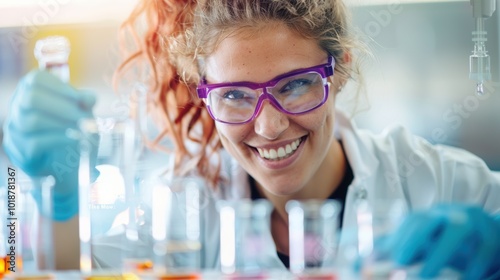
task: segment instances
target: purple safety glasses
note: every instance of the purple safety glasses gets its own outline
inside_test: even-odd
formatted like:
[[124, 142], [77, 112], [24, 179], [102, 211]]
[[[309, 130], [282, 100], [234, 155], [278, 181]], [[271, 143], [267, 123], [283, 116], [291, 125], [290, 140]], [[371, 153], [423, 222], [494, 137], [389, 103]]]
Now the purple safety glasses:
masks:
[[307, 68], [295, 70], [278, 76], [267, 82], [262, 83], [244, 82], [231, 82], [227, 83], [207, 84], [204, 79], [197, 88], [199, 98], [205, 99], [208, 111], [212, 118], [217, 121], [228, 124], [243, 124], [252, 121], [258, 114], [264, 100], [268, 100], [276, 108], [282, 112], [293, 115], [303, 114], [311, 111], [319, 107], [325, 103], [328, 97], [329, 85], [327, 78], [333, 75], [334, 71], [335, 62], [333, 57], [329, 55], [327, 63]]

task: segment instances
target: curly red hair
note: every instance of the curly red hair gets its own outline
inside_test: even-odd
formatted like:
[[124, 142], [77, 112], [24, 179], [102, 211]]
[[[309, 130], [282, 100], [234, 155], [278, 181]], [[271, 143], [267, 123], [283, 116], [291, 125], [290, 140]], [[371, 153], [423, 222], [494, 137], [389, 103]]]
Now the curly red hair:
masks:
[[[213, 185], [217, 185], [220, 166], [216, 165], [215, 170], [210, 168], [209, 159], [210, 155], [220, 147], [214, 123], [204, 108], [204, 103], [192, 94], [194, 85], [183, 82], [174, 65], [165, 50], [169, 48], [167, 38], [181, 34], [191, 25], [193, 18], [193, 12], [197, 1], [190, 0], [178, 1], [168, 1], [147, 0], [141, 1], [121, 27], [120, 42], [125, 59], [115, 72], [114, 82], [116, 87], [117, 81], [127, 71], [135, 67], [141, 71], [150, 74], [147, 81], [149, 93], [148, 99], [149, 109], [154, 114], [162, 129], [158, 136], [152, 141], [153, 147], [162, 148], [157, 145], [165, 137], [169, 137], [175, 146], [175, 173], [181, 175], [196, 169], [200, 175], [210, 180]], [[196, 151], [196, 155], [191, 154], [186, 144], [185, 138], [201, 145], [201, 150]], [[145, 19], [147, 28], [141, 38], [138, 33], [138, 25], [141, 19]], [[131, 52], [126, 43], [127, 36], [131, 36], [136, 49]], [[197, 123], [201, 125], [201, 133], [195, 129]]]

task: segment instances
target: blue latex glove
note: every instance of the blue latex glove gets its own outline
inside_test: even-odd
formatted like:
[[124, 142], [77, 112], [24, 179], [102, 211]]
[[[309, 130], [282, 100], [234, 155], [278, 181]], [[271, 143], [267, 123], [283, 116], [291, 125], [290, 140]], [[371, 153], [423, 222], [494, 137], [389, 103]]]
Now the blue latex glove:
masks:
[[[48, 72], [35, 70], [31, 72], [21, 79], [11, 101], [10, 111], [4, 124], [4, 136], [3, 143], [6, 153], [13, 164], [20, 168], [29, 176], [35, 177], [52, 175], [56, 180], [53, 193], [53, 209], [52, 219], [59, 221], [68, 220], [78, 212], [78, 174], [79, 158], [78, 141], [65, 136], [68, 128], [78, 129], [78, 119], [92, 117], [91, 109], [95, 103], [95, 95], [77, 90]], [[41, 193], [40, 189], [35, 188], [32, 193], [39, 207], [41, 203]]]
[[396, 232], [384, 240], [383, 251], [399, 265], [411, 265], [417, 263], [423, 264], [420, 276], [424, 278], [435, 277], [445, 267], [452, 268], [462, 273], [465, 279], [486, 279], [500, 273], [500, 221], [487, 213], [480, 207], [469, 205], [448, 204], [446, 205], [438, 205], [426, 211], [412, 213], [406, 218]]

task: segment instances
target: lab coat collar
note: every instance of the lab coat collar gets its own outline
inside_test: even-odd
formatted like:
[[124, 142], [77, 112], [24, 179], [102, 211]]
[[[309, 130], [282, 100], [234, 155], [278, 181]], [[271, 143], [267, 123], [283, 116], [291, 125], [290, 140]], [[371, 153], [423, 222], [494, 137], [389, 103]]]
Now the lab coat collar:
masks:
[[352, 119], [348, 117], [346, 113], [337, 108], [335, 115], [334, 137], [342, 142], [345, 154], [354, 174], [354, 183], [364, 181], [373, 175], [374, 170], [376, 170], [379, 164], [379, 162], [372, 152], [368, 151], [365, 143], [363, 143], [362, 131], [361, 133]]

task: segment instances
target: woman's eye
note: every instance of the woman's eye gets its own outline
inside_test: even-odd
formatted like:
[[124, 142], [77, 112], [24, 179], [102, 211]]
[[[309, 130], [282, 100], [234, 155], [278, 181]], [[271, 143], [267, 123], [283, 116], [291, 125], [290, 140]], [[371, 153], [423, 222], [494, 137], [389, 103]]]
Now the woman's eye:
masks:
[[231, 90], [224, 93], [223, 98], [228, 99], [241, 99], [245, 98], [245, 93], [241, 91], [235, 90]]
[[312, 84], [312, 81], [307, 79], [298, 79], [288, 82], [286, 85], [282, 87], [280, 92], [285, 92], [300, 89], [306, 88]]

